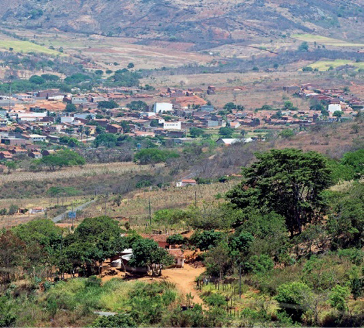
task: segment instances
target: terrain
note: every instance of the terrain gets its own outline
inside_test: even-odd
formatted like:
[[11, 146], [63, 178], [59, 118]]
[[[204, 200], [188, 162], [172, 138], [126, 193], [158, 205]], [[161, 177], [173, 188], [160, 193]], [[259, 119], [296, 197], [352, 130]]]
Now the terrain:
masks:
[[155, 41], [180, 41], [193, 43], [198, 48], [204, 48], [208, 45], [251, 41], [258, 37], [264, 38], [268, 41], [283, 34], [314, 33], [329, 37], [341, 38], [345, 41], [357, 38], [363, 40], [361, 32], [363, 24], [362, 0], [348, 1], [343, 0], [327, 1], [293, 1], [287, 2], [279, 0], [270, 1], [260, 0], [229, 1], [217, 2], [213, 0], [193, 1], [187, 1], [149, 0], [145, 1], [113, 0], [106, 1], [96, 0], [81, 1], [63, 0], [43, 0], [39, 1], [11, 0], [4, 0], [0, 6], [0, 15], [4, 24], [14, 24], [32, 29], [37, 28], [55, 29], [66, 32], [79, 32], [91, 34], [100, 34], [135, 38], [138, 43], [147, 43]]

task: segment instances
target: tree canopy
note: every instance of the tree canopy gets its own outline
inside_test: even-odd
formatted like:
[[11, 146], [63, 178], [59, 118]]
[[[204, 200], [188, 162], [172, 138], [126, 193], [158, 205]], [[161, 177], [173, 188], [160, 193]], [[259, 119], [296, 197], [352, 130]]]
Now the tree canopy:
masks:
[[240, 208], [248, 211], [253, 208], [260, 209], [264, 212], [273, 211], [281, 215], [285, 218], [287, 227], [292, 234], [297, 231], [301, 232], [303, 226], [307, 223], [316, 221], [320, 219], [325, 211], [325, 203], [322, 192], [331, 184], [330, 171], [327, 165], [327, 161], [325, 157], [315, 152], [305, 152], [295, 149], [289, 149], [277, 150], [275, 149], [268, 152], [256, 154], [257, 160], [250, 168], [243, 168], [243, 174], [244, 178], [242, 183], [227, 193], [227, 197], [236, 208]]

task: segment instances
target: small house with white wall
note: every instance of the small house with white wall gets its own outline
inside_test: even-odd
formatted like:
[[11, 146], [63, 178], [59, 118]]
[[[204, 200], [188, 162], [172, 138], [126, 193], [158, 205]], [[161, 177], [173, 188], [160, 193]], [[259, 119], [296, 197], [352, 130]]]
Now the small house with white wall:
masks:
[[172, 112], [173, 110], [173, 105], [170, 103], [155, 103], [153, 107], [153, 111], [158, 114], [159, 113], [163, 113]]
[[181, 130], [181, 122], [164, 122], [163, 124], [163, 128], [166, 130]]

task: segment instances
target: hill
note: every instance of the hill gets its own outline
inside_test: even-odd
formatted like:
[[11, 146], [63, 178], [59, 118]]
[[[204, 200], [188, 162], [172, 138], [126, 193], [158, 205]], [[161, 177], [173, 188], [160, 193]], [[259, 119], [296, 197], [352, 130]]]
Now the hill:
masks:
[[199, 48], [219, 44], [257, 40], [261, 38], [267, 41], [278, 37], [299, 34], [313, 34], [350, 41], [363, 41], [364, 13], [362, 9], [363, 0], [327, 0], [315, 1], [307, 0], [303, 1], [297, 0], [288, 1], [276, 0], [243, 0], [218, 2], [213, 0], [190, 1], [146, 0], [86, 0], [82, 1], [64, 0], [3, 0], [0, 4], [0, 15], [2, 22], [8, 26], [17, 26], [29, 28], [53, 28], [63, 31], [137, 38], [139, 42], [146, 43], [152, 40], [192, 42], [199, 45]]

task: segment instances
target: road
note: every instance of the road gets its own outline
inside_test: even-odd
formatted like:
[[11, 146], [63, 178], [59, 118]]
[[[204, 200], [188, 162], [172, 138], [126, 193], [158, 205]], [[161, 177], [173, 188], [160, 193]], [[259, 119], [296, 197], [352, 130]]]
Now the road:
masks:
[[[84, 209], [88, 206], [94, 202], [96, 201], [94, 200], [92, 200], [87, 202], [83, 204], [82, 204], [77, 207], [75, 207], [73, 211], [75, 212], [80, 211]], [[56, 223], [66, 218], [67, 218], [67, 213], [68, 215], [69, 210], [53, 218], [52, 221]]]

